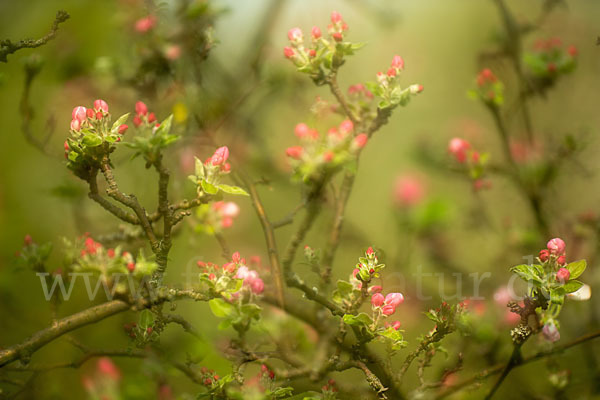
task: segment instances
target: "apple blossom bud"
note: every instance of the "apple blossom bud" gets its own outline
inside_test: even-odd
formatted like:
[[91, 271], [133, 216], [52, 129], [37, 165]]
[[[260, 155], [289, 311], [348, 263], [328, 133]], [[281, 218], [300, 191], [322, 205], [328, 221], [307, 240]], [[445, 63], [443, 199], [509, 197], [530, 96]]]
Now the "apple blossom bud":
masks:
[[95, 114], [93, 109], [86, 109], [86, 114], [87, 118], [92, 119], [95, 117]]
[[368, 247], [367, 252], [366, 250], [366, 254], [369, 258], [369, 256], [373, 256], [374, 255], [374, 251], [372, 247]]
[[95, 116], [97, 118], [95, 119], [101, 120], [103, 117], [104, 116], [102, 112], [98, 111], [100, 112], [97, 112]]
[[99, 99], [94, 101], [94, 110], [98, 111], [102, 111], [106, 113], [108, 113], [109, 107], [108, 109], [108, 105], [104, 100], [100, 99]]
[[409, 85], [409, 89], [410, 93], [414, 95], [415, 94], [421, 93], [424, 89], [423, 85], [419, 84], [414, 84], [410, 86]]
[[295, 56], [295, 51], [291, 47], [287, 46], [283, 48], [284, 56], [289, 59]]
[[385, 298], [385, 304], [391, 305], [395, 307], [402, 303], [403, 303], [404, 299], [403, 295], [400, 293], [389, 293]]
[[331, 21], [334, 25], [335, 24], [342, 21], [342, 17], [340, 13], [336, 11], [333, 11], [331, 14]]
[[297, 124], [294, 131], [296, 136], [300, 138], [306, 137], [309, 133], [310, 129], [305, 123], [300, 123], [298, 124]]
[[389, 316], [395, 313], [395, 306], [386, 304], [381, 308], [383, 316], [384, 315]]
[[291, 42], [295, 42], [298, 43], [303, 41], [303, 34], [300, 28], [296, 27], [291, 29], [288, 32], [288, 38]]
[[154, 27], [156, 22], [156, 18], [153, 16], [147, 16], [136, 21], [135, 26], [135, 30], [140, 33], [145, 33], [149, 31]]
[[560, 265], [565, 265], [566, 263], [566, 259], [565, 255], [562, 255], [557, 258], [557, 263]]
[[556, 280], [560, 282], [566, 282], [569, 280], [570, 276], [570, 271], [566, 268], [561, 268], [557, 271], [556, 276]]
[[539, 259], [543, 262], [547, 261], [549, 258], [550, 252], [548, 251], [550, 250], [544, 249], [539, 252]]
[[224, 163], [228, 159], [229, 155], [229, 151], [227, 146], [223, 146], [219, 148], [218, 148], [213, 155], [210, 160], [213, 166], [220, 165]]
[[394, 69], [403, 70], [404, 68], [404, 62], [401, 56], [397, 55], [396, 54], [393, 58], [391, 65], [392, 68]]
[[578, 49], [574, 45], [570, 45], [567, 50], [568, 54], [573, 57], [576, 57], [578, 53]]
[[131, 262], [130, 261], [127, 265], [127, 270], [128, 268], [129, 272], [133, 272], [135, 268], [135, 263]]
[[372, 294], [376, 293], [380, 293], [382, 291], [382, 287], [378, 285], [375, 285], [368, 288], [368, 292]]
[[232, 256], [232, 261], [235, 263], [240, 263], [241, 259], [241, 256], [239, 252], [234, 252]]
[[236, 266], [234, 262], [230, 262], [223, 265], [223, 270], [227, 273], [234, 273], [236, 269]]
[[404, 176], [398, 178], [395, 184], [394, 193], [394, 202], [400, 206], [412, 206], [417, 204], [421, 201], [425, 194], [424, 187], [418, 178], [411, 176]]
[[77, 119], [73, 119], [71, 122], [70, 126], [71, 130], [78, 131], [81, 129], [81, 122]]
[[148, 114], [148, 122], [151, 123], [155, 121], [156, 121], [156, 117], [154, 113], [152, 112]]
[[221, 171], [224, 172], [230, 172], [231, 168], [231, 165], [228, 163], [224, 163], [221, 167]]
[[343, 37], [341, 33], [339, 32], [335, 32], [331, 35], [335, 41], [340, 42], [343, 40]]
[[372, 295], [371, 299], [371, 303], [373, 307], [380, 307], [384, 302], [384, 296], [380, 293], [376, 293]]
[[135, 117], [134, 115], [133, 122], [136, 127], [139, 127], [142, 123], [142, 121], [140, 117], [136, 115]]
[[323, 160], [328, 163], [332, 161], [334, 159], [335, 155], [332, 151], [327, 151], [323, 153]]
[[165, 57], [169, 60], [173, 61], [178, 59], [181, 55], [181, 47], [177, 45], [171, 45], [166, 48], [165, 53]]
[[368, 136], [364, 133], [361, 133], [354, 138], [353, 142], [355, 146], [359, 149], [362, 149], [366, 144], [368, 140]]
[[255, 278], [250, 284], [252, 292], [256, 294], [260, 294], [263, 293], [264, 289], [264, 282], [262, 279], [258, 278]]
[[560, 333], [554, 323], [550, 321], [543, 326], [542, 332], [544, 336], [548, 341], [553, 342], [560, 340]]
[[460, 163], [464, 163], [466, 160], [466, 151], [470, 148], [470, 144], [467, 141], [460, 138], [454, 138], [449, 141], [448, 151], [455, 156], [456, 160]]
[[552, 255], [556, 255], [559, 256], [563, 254], [564, 254], [566, 246], [564, 241], [562, 239], [558, 238], [554, 238], [547, 242], [547, 249], [549, 250]]
[[399, 330], [401, 326], [401, 322], [396, 320], [397, 321], [393, 321], [390, 325], [394, 330]]
[[547, 64], [547, 68], [548, 72], [552, 73], [556, 71], [557, 69], [556, 64], [552, 62], [551, 62]]
[[339, 129], [339, 131], [344, 135], [353, 131], [354, 126], [351, 120], [345, 120], [340, 124]]
[[145, 103], [141, 102], [142, 101], [137, 101], [135, 105], [135, 109], [137, 114], [140, 115], [145, 115], [148, 113], [148, 109]]
[[98, 372], [102, 375], [106, 376], [112, 380], [119, 380], [121, 376], [119, 369], [116, 366], [111, 360], [111, 359], [107, 357], [103, 357], [98, 360], [97, 366]]
[[128, 128], [128, 125], [124, 124], [121, 124], [118, 129], [118, 133], [121, 135], [125, 134]]
[[24, 238], [24, 245], [27, 246], [31, 245], [33, 242], [32, 238], [28, 233]]
[[397, 70], [393, 68], [389, 68], [387, 72], [387, 76], [391, 77], [395, 77], [397, 73], [396, 71]]
[[318, 40], [322, 35], [320, 28], [316, 26], [313, 26], [311, 30], [311, 35], [313, 39], [314, 40]]
[[72, 114], [72, 119], [74, 120], [78, 120], [79, 122], [83, 122], [87, 117], [86, 108], [82, 106], [78, 106], [73, 109]]
[[286, 155], [291, 158], [299, 160], [302, 156], [304, 151], [303, 147], [299, 146], [293, 146], [286, 149]]

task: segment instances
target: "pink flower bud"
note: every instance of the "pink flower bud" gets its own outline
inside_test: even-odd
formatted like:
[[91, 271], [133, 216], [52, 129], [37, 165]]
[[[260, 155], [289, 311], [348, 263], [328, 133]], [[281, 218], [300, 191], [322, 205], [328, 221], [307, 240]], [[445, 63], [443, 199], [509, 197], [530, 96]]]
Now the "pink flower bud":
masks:
[[154, 113], [152, 111], [150, 114], [149, 112], [148, 118], [148, 122], [151, 123], [155, 121], [156, 121], [156, 117]]
[[410, 93], [414, 95], [415, 94], [421, 93], [424, 89], [423, 85], [419, 84], [414, 84], [410, 86], [409, 85], [409, 89]]
[[460, 138], [454, 138], [449, 141], [448, 151], [453, 154], [459, 163], [464, 163], [467, 157], [466, 152], [470, 147], [470, 145], [467, 141]]
[[32, 238], [28, 233], [24, 238], [24, 245], [27, 246], [31, 245], [33, 242]]
[[310, 128], [304, 123], [301, 123], [297, 124], [294, 131], [296, 136], [300, 138], [304, 138], [305, 137], [309, 134]]
[[404, 62], [401, 56], [397, 55], [396, 54], [393, 58], [391, 65], [391, 67], [395, 69], [402, 70], [404, 69]]
[[71, 130], [78, 131], [81, 129], [81, 123], [78, 119], [74, 119], [73, 121], [72, 119], [70, 126]]
[[548, 341], [553, 342], [560, 340], [560, 333], [557, 328], [553, 322], [549, 322], [544, 325], [542, 332], [544, 336]]
[[368, 288], [368, 292], [373, 294], [376, 293], [380, 293], [382, 291], [382, 287], [378, 285], [375, 285]]
[[148, 109], [145, 103], [138, 101], [137, 103], [136, 101], [135, 108], [136, 112], [138, 115], [145, 115], [148, 113]]
[[497, 78], [489, 68], [484, 68], [479, 74], [477, 78], [477, 85], [481, 87], [482, 86], [489, 82], [490, 83], [496, 82]]
[[128, 128], [128, 125], [124, 124], [121, 124], [118, 129], [118, 133], [121, 135], [125, 134]]
[[68, 141], [65, 141], [64, 143], [64, 147], [65, 151], [69, 151], [70, 148], [69, 147]]
[[135, 268], [135, 263], [131, 262], [130, 261], [127, 265], [127, 270], [128, 268], [129, 272], [133, 272]]
[[566, 259], [565, 255], [562, 255], [557, 258], [557, 263], [560, 265], [565, 265], [566, 263]]
[[221, 167], [221, 171], [224, 172], [229, 172], [231, 169], [231, 165], [228, 163], [224, 163]]
[[354, 144], [358, 149], [362, 149], [366, 144], [368, 140], [368, 136], [364, 133], [361, 133], [354, 138]]
[[115, 256], [115, 250], [111, 248], [110, 247], [107, 251], [107, 256], [110, 258], [114, 258]]
[[335, 24], [342, 21], [342, 17], [340, 13], [336, 11], [333, 11], [331, 14], [331, 21], [334, 25]]
[[253, 293], [258, 294], [259, 294], [263, 293], [264, 289], [264, 282], [262, 279], [258, 278], [255, 278], [250, 284], [251, 289]]
[[547, 248], [550, 252], [552, 255], [556, 255], [559, 256], [563, 254], [564, 254], [566, 245], [565, 246], [565, 242], [562, 239], [558, 238], [554, 238], [547, 242]]
[[73, 109], [72, 114], [72, 119], [74, 120], [78, 120], [79, 122], [83, 122], [87, 117], [86, 108], [82, 106], [78, 106]]
[[573, 57], [576, 57], [578, 54], [578, 50], [575, 45], [570, 45], [567, 50], [568, 54]]
[[316, 50], [312, 49], [311, 48], [308, 52], [309, 57], [313, 58], [316, 57]]
[[384, 302], [384, 296], [380, 293], [376, 293], [372, 295], [371, 299], [371, 303], [373, 307], [380, 307]]
[[287, 46], [283, 48], [284, 54], [284, 56], [289, 59], [295, 56], [295, 51], [291, 47]]
[[177, 45], [171, 45], [166, 48], [165, 53], [165, 57], [169, 60], [173, 61], [177, 59], [181, 56], [181, 47]]
[[311, 35], [314, 40], [318, 40], [322, 35], [320, 28], [316, 26], [313, 26], [311, 30]]
[[286, 155], [291, 158], [299, 160], [302, 156], [304, 151], [303, 147], [299, 146], [293, 146], [286, 149]]
[[389, 293], [385, 298], [385, 304], [394, 306], [395, 307], [402, 303], [403, 303], [404, 299], [403, 295], [400, 293]]
[[352, 132], [353, 128], [354, 128], [353, 124], [351, 120], [344, 120], [340, 125], [339, 127], [339, 131], [344, 135], [349, 133]]
[[240, 211], [239, 206], [234, 202], [225, 202], [223, 206], [220, 211], [222, 216], [234, 218], [233, 217], [238, 217]]
[[96, 119], [101, 120], [103, 117], [104, 116], [102, 112], [100, 111], [98, 112], [97, 112], [95, 116], [96, 116]]
[[392, 68], [389, 68], [387, 72], [387, 76], [392, 77], [396, 76], [397, 72], [396, 73], [396, 69]]
[[94, 101], [94, 110], [99, 111], [103, 111], [104, 113], [108, 113], [109, 107], [108, 109], [108, 105], [104, 100], [100, 99], [99, 99]]
[[288, 32], [288, 39], [293, 42], [302, 42], [303, 38], [303, 34], [300, 28], [296, 27], [291, 29]]
[[556, 276], [556, 280], [563, 283], [568, 281], [570, 277], [570, 271], [566, 268], [561, 268], [557, 271]]
[[215, 152], [211, 158], [211, 162], [213, 166], [223, 164], [228, 159], [229, 155], [229, 151], [227, 146], [223, 146], [219, 148], [215, 151]]
[[539, 252], [539, 259], [543, 262], [547, 261], [549, 258], [550, 252], [548, 251], [550, 250], [544, 249]]
[[116, 366], [111, 360], [111, 359], [107, 357], [103, 357], [98, 360], [97, 367], [99, 373], [113, 380], [119, 380], [121, 375], [119, 370]]
[[389, 316], [395, 313], [396, 306], [386, 304], [381, 308], [382, 312], [383, 315], [388, 316]]
[[397, 178], [394, 190], [394, 201], [400, 206], [412, 206], [418, 204], [424, 196], [425, 192], [422, 183], [416, 177], [410, 176], [405, 176]]
[[235, 272], [236, 268], [236, 264], [234, 262], [230, 262], [223, 265], [223, 270], [227, 273], [231, 273]]
[[139, 127], [142, 123], [142, 121], [140, 117], [136, 115], [135, 117], [134, 115], [133, 122], [136, 127]]
[[86, 109], [86, 114], [87, 118], [92, 119], [95, 117], [95, 114], [93, 109]]
[[249, 275], [249, 270], [246, 266], [242, 266], [240, 267], [239, 267], [235, 276], [236, 279], [241, 279], [245, 280]]
[[397, 321], [393, 321], [389, 326], [393, 328], [395, 330], [399, 330], [401, 326], [401, 322], [396, 320]]
[[232, 226], [233, 224], [233, 218], [226, 216], [224, 217], [222, 217], [221, 222], [220, 224], [222, 228], [228, 228]]
[[336, 42], [341, 42], [343, 39], [343, 35], [339, 32], [335, 32], [331, 35]]
[[367, 256], [371, 256], [374, 255], [374, 251], [372, 247], [368, 247], [367, 251], [366, 252]]
[[241, 256], [239, 252], [234, 252], [232, 256], [232, 261], [235, 263], [240, 263], [241, 259]]
[[151, 30], [155, 26], [156, 22], [156, 18], [153, 16], [147, 16], [147, 17], [137, 20], [135, 24], [135, 30], [140, 33], [145, 33]]
[[327, 151], [323, 153], [323, 160], [328, 163], [332, 161], [334, 159], [335, 155], [332, 151]]

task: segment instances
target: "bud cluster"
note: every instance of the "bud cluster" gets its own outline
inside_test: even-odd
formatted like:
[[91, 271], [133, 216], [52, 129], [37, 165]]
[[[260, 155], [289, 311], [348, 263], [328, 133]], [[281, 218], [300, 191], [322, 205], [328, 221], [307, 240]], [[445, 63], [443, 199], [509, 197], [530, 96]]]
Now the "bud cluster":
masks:
[[572, 45], [564, 47], [562, 41], [558, 38], [550, 38], [546, 40], [541, 39], [535, 42], [533, 51], [525, 54], [524, 61], [535, 78], [552, 81], [556, 80], [559, 76], [568, 74], [574, 70], [576, 66], [578, 51], [576, 47]]
[[491, 187], [491, 182], [485, 178], [485, 168], [489, 158], [489, 153], [481, 153], [474, 149], [468, 141], [464, 139], [455, 137], [450, 140], [448, 146], [448, 151], [455, 159], [459, 164], [463, 164], [465, 166], [465, 170], [472, 181], [474, 190], [486, 189]]
[[195, 230], [200, 233], [206, 233], [210, 235], [220, 232], [224, 229], [230, 228], [233, 224], [234, 220], [239, 214], [240, 210], [238, 205], [234, 202], [217, 201], [211, 204], [201, 204], [196, 210], [196, 218], [199, 223], [195, 226]]
[[220, 183], [222, 177], [230, 173], [231, 169], [231, 165], [227, 161], [229, 157], [229, 150], [226, 145], [215, 150], [214, 154], [203, 163], [201, 160], [195, 157], [195, 174], [187, 177], [197, 185], [198, 196], [201, 197], [205, 195], [215, 195], [220, 191], [231, 194], [240, 195], [248, 195], [244, 190], [238, 187], [226, 185]]
[[496, 76], [488, 67], [479, 72], [476, 79], [476, 88], [468, 93], [472, 98], [479, 99], [485, 104], [490, 107], [496, 108], [501, 106], [504, 102], [504, 85], [500, 82]]
[[241, 257], [239, 252], [235, 252], [232, 256], [231, 261], [224, 264], [222, 266], [209, 262], [197, 261], [198, 267], [202, 269], [201, 280], [209, 284], [209, 286], [213, 291], [226, 298], [236, 298], [262, 294], [264, 290], [264, 282], [259, 276], [257, 271], [248, 268], [245, 258]]
[[395, 55], [389, 67], [386, 72], [378, 72], [376, 76], [377, 79], [376, 83], [371, 82], [366, 85], [372, 93], [382, 99], [378, 104], [378, 108], [382, 109], [389, 108], [393, 108], [399, 105], [403, 106], [407, 105], [411, 98], [415, 95], [421, 93], [424, 89], [423, 85], [419, 84], [413, 84], [403, 89], [400, 83], [400, 75], [404, 68], [404, 61], [399, 55]]
[[374, 278], [379, 278], [379, 272], [385, 268], [385, 264], [380, 264], [375, 252], [372, 247], [369, 247], [365, 253], [365, 257], [360, 257], [358, 262], [353, 272], [354, 277], [362, 282], [368, 283]]
[[356, 159], [357, 155], [367, 142], [369, 137], [364, 133], [355, 134], [353, 123], [349, 120], [343, 120], [339, 126], [330, 128], [326, 135], [320, 135], [318, 131], [303, 123], [296, 124], [295, 133], [303, 145], [288, 147], [286, 153], [295, 172], [295, 177], [307, 182], [319, 180], [324, 174], [334, 172], [342, 166]]

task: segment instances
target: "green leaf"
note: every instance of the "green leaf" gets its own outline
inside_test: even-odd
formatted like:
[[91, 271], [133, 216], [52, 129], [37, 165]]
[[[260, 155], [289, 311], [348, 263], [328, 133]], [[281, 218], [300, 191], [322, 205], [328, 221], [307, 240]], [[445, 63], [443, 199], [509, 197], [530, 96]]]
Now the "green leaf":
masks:
[[144, 309], [140, 314], [139, 321], [139, 325], [141, 329], [146, 330], [147, 328], [152, 326], [154, 322], [154, 315], [148, 309]]
[[202, 161], [196, 157], [194, 157], [195, 161], [195, 176], [197, 177], [196, 180], [199, 179], [203, 179], [205, 175], [204, 169], [204, 165]]
[[201, 184], [203, 191], [207, 193], [212, 195], [217, 194], [219, 189], [215, 186], [209, 183], [205, 180], [203, 180], [205, 179], [201, 180]]
[[257, 305], [252, 303], [248, 303], [241, 306], [241, 312], [251, 319], [259, 319], [262, 309], [261, 307]]
[[231, 316], [235, 313], [235, 309], [233, 305], [220, 298], [214, 298], [208, 302], [211, 310], [215, 316], [222, 318]]
[[218, 324], [218, 329], [220, 330], [224, 330], [231, 326], [231, 320], [227, 319], [223, 320]]
[[102, 138], [94, 134], [88, 134], [83, 137], [82, 142], [82, 143], [88, 147], [95, 147], [101, 144], [102, 144]]
[[218, 186], [219, 189], [226, 193], [237, 195], [242, 195], [249, 196], [249, 195], [246, 191], [239, 187], [222, 184]]
[[156, 135], [159, 135], [168, 134], [171, 128], [173, 117], [172, 113], [165, 119], [161, 122], [156, 132]]
[[570, 280], [562, 286], [562, 288], [565, 292], [566, 293], [571, 293], [575, 292], [580, 289], [583, 285], [583, 283], [579, 281], [575, 280]]
[[559, 287], [559, 288], [551, 290], [550, 293], [550, 299], [551, 303], [561, 305], [564, 303], [565, 291], [563, 287]]
[[521, 265], [515, 266], [510, 269], [512, 272], [516, 274], [524, 280], [528, 282], [532, 282], [538, 285], [538, 286], [542, 284], [542, 280], [540, 276], [538, 276], [539, 271], [536, 266], [523, 264]]
[[565, 266], [569, 271], [570, 273], [570, 279], [574, 279], [580, 276], [585, 270], [587, 266], [586, 260], [580, 260], [578, 261], [572, 262]]
[[368, 315], [364, 313], [361, 313], [357, 315], [349, 314], [344, 314], [343, 319], [344, 322], [349, 325], [354, 326], [367, 326], [373, 323], [371, 319]]
[[130, 114], [131, 113], [126, 113], [118, 118], [113, 124], [110, 131], [111, 131], [111, 134], [117, 134], [118, 132], [119, 127], [126, 122]]

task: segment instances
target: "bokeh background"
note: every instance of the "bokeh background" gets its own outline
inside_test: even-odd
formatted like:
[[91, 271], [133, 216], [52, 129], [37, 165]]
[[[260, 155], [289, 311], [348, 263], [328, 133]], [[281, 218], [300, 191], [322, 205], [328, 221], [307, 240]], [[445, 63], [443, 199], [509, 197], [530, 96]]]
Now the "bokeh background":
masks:
[[[451, 357], [464, 350], [468, 361], [461, 378], [509, 357], [509, 326], [497, 323], [503, 317], [492, 299], [493, 292], [510, 278], [508, 268], [543, 247], [547, 239], [537, 232], [527, 205], [512, 183], [500, 176], [491, 176], [492, 188], [475, 193], [469, 181], [430, 160], [432, 154], [447, 163], [446, 144], [454, 135], [469, 139], [477, 148], [491, 153], [491, 160], [503, 160], [496, 131], [484, 107], [466, 96], [481, 66], [490, 66], [504, 80], [509, 97], [514, 80], [508, 63], [482, 63], [479, 54], [495, 49], [502, 32], [501, 21], [493, 1], [473, 0], [442, 1], [428, 0], [412, 1], [214, 0], [214, 45], [205, 61], [184, 54], [155, 85], [137, 69], [149, 39], [133, 30], [134, 22], [151, 12], [157, 16], [157, 29], [167, 33], [177, 28], [171, 17], [179, 2], [48, 0], [0, 2], [0, 38], [38, 37], [46, 33], [57, 9], [65, 9], [71, 16], [53, 41], [38, 49], [18, 51], [0, 69], [0, 347], [15, 343], [49, 323], [50, 314], [35, 274], [14, 265], [14, 257], [27, 233], [38, 243], [53, 242], [50, 270], [60, 266], [61, 237], [73, 238], [89, 231], [95, 238], [118, 230], [120, 224], [87, 198], [85, 186], [65, 168], [62, 146], [68, 132], [71, 109], [78, 104], [89, 106], [96, 97], [106, 99], [114, 115], [132, 111], [135, 101], [142, 100], [162, 119], [174, 111], [180, 113], [176, 129], [184, 137], [166, 158], [172, 172], [172, 198], [193, 197], [194, 188], [186, 179], [192, 154], [204, 160], [215, 149], [210, 140], [229, 146], [237, 166], [265, 183], [259, 187], [271, 219], [282, 218], [301, 201], [299, 185], [291, 181], [284, 150], [295, 143], [294, 126], [301, 121], [313, 124], [322, 132], [340, 121], [335, 115], [319, 120], [309, 110], [316, 96], [333, 101], [326, 87], [315, 87], [306, 75], [299, 74], [281, 54], [289, 27], [299, 26], [307, 33], [312, 25], [326, 26], [331, 10], [338, 10], [350, 27], [348, 39], [368, 44], [343, 66], [338, 79], [342, 87], [374, 79], [376, 72], [387, 69], [393, 55], [400, 54], [406, 62], [401, 82], [424, 84], [424, 93], [394, 113], [389, 124], [376, 134], [363, 152], [354, 192], [349, 202], [342, 241], [334, 267], [336, 278], [347, 278], [362, 251], [371, 244], [382, 252], [389, 276], [388, 286], [407, 293], [404, 309], [399, 312], [409, 343], [431, 328], [420, 313], [455, 292], [454, 271], [492, 273], [482, 284], [481, 332], [469, 349], [457, 339], [446, 344]], [[595, 231], [578, 223], [580, 214], [598, 212], [598, 143], [600, 75], [599, 31], [600, 1], [568, 0], [566, 6], [558, 6], [523, 44], [530, 48], [538, 38], [558, 37], [579, 49], [577, 71], [560, 81], [546, 96], [531, 103], [535, 134], [542, 147], [549, 149], [570, 133], [583, 145], [578, 158], [562, 167], [544, 206], [553, 234], [580, 243], [568, 257], [593, 258], [597, 246]], [[191, 353], [222, 374], [228, 373], [228, 362], [220, 355], [219, 346], [231, 332], [219, 331], [206, 304], [181, 303], [178, 310], [197, 326], [206, 340], [194, 341], [173, 327], [160, 340], [175, 357]], [[178, 231], [166, 280], [176, 282], [200, 260], [220, 262], [220, 249], [213, 237], [195, 232], [190, 222]], [[89, 362], [79, 370], [58, 370], [43, 374], [22, 393], [21, 398], [42, 399], [85, 398], [80, 377], [94, 367]], [[572, 371], [569, 398], [593, 398], [590, 383], [598, 379], [599, 345], [587, 344], [560, 357], [559, 363]], [[223, 232], [232, 250], [268, 259], [262, 233], [249, 199], [236, 200], [242, 211], [232, 227]], [[156, 177], [124, 149], [116, 157], [116, 176], [125, 192], [135, 192], [149, 210], [155, 207]], [[32, 85], [30, 100], [36, 115], [30, 126], [38, 138], [53, 130], [44, 154], [24, 140], [19, 104], [24, 86], [24, 65], [36, 53], [44, 65]], [[128, 341], [120, 326], [137, 318], [125, 313], [79, 331], [74, 335], [91, 345], [127, 346]], [[594, 296], [589, 303], [568, 303], [561, 318], [563, 341], [583, 334], [598, 324]], [[134, 376], [127, 389], [129, 398], [150, 398], [154, 382], [150, 379], [152, 367], [127, 359], [117, 361], [125, 375]], [[394, 186], [399, 176], [413, 176], [423, 185], [425, 196], [413, 209], [405, 210], [394, 201]], [[510, 377], [523, 394], [552, 393], [537, 363]], [[412, 275], [417, 269], [444, 274], [446, 295], [440, 293], [438, 277], [425, 278], [424, 283], [431, 300], [415, 298]], [[62, 360], [78, 355], [71, 345], [60, 340], [36, 354], [35, 361]], [[519, 21], [535, 20], [543, 1], [507, 1]], [[322, 216], [305, 242], [315, 248], [323, 247], [332, 214], [330, 208]], [[84, 287], [76, 287], [73, 299], [60, 307], [61, 316], [88, 306]], [[195, 387], [184, 378], [173, 373], [175, 393], [194, 393]], [[407, 214], [424, 226], [422, 236], [398, 222]], [[283, 249], [293, 231], [293, 225], [278, 229], [278, 245]], [[584, 276], [593, 289], [600, 287], [593, 262]], [[516, 138], [524, 135], [518, 116], [511, 118], [511, 132]], [[465, 275], [463, 295], [473, 294]], [[480, 399], [482, 391], [457, 395]], [[340, 386], [352, 386], [351, 381], [340, 377]], [[126, 244], [135, 250], [143, 241]]]

